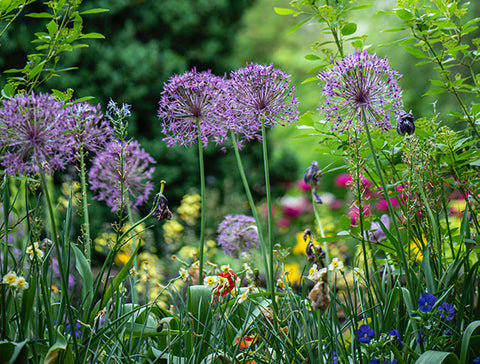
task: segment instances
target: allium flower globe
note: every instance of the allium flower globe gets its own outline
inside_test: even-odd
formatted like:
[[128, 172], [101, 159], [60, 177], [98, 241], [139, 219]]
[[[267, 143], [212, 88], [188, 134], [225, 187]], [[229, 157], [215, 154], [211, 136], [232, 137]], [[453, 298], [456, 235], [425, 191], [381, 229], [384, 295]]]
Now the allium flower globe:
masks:
[[[122, 209], [124, 205], [128, 202], [132, 208], [136, 208], [143, 204], [148, 198], [153, 188], [152, 178], [154, 169], [151, 165], [154, 161], [152, 157], [135, 141], [125, 141], [123, 145], [123, 175], [122, 172], [121, 160], [122, 146], [119, 142], [111, 142], [106, 145], [105, 150], [99, 153], [93, 160], [93, 164], [89, 173], [89, 177], [91, 188], [96, 194], [95, 199], [104, 201], [115, 213]], [[122, 199], [121, 184], [124, 183], [124, 195]]]
[[200, 72], [194, 69], [181, 75], [173, 75], [165, 85], [159, 103], [158, 117], [162, 120], [162, 133], [167, 135], [164, 139], [169, 147], [176, 144], [184, 146], [188, 146], [197, 143], [199, 136], [204, 146], [210, 141], [221, 143], [226, 135], [226, 130], [220, 111], [223, 100], [222, 95], [224, 88], [224, 79], [209, 72]]
[[56, 101], [53, 97], [47, 94], [35, 94], [29, 95], [19, 95], [3, 100], [0, 110], [0, 149], [5, 148], [4, 154], [0, 156], [0, 161], [7, 175], [22, 174], [34, 174], [41, 171], [48, 173], [65, 168], [68, 162], [72, 160], [74, 152], [74, 140], [69, 132], [69, 126], [67, 120], [67, 111], [60, 102]]
[[109, 123], [102, 114], [100, 105], [94, 106], [86, 102], [81, 102], [73, 104], [67, 108], [68, 114], [68, 121], [70, 130], [72, 130], [76, 141], [77, 141], [77, 148], [81, 144], [84, 150], [95, 152], [103, 148], [108, 141], [112, 140], [113, 136], [113, 131]]
[[244, 215], [227, 215], [218, 227], [217, 231], [218, 235], [218, 243], [222, 248], [223, 252], [228, 255], [238, 258], [240, 253], [245, 252], [253, 248], [257, 248], [259, 243], [259, 238], [254, 218]]
[[228, 100], [230, 107], [227, 111], [227, 117], [229, 121], [229, 128], [239, 135], [243, 135], [248, 140], [261, 139], [260, 133], [262, 121], [266, 127], [272, 127], [278, 124], [285, 126], [298, 118], [298, 101], [294, 95], [295, 89], [290, 80], [290, 76], [271, 65], [260, 65], [252, 63], [231, 73], [231, 78], [228, 84]]
[[365, 51], [357, 49], [354, 53], [347, 56], [337, 62], [329, 69], [319, 74], [318, 78], [324, 82], [322, 90], [325, 97], [325, 102], [320, 108], [325, 114], [325, 120], [333, 122], [332, 131], [342, 132], [352, 130], [358, 131], [362, 129], [362, 117], [366, 118], [367, 126], [385, 131], [391, 129], [390, 116], [391, 111], [398, 116], [402, 111], [402, 94], [398, 82], [402, 75], [389, 67], [387, 59], [378, 58], [375, 54], [369, 54]]

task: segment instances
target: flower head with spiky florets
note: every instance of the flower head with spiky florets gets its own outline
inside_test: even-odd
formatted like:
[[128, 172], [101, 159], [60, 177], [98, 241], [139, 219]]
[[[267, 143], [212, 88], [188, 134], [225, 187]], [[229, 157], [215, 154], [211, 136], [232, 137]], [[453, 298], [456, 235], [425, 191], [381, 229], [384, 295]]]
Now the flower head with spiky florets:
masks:
[[[136, 208], [146, 201], [153, 188], [152, 178], [154, 170], [151, 164], [155, 162], [151, 156], [135, 141], [124, 141], [123, 145], [116, 141], [107, 144], [104, 151], [100, 152], [93, 160], [93, 164], [90, 170], [89, 175], [92, 190], [97, 194], [94, 198], [98, 200], [104, 200], [114, 213], [120, 211], [127, 201], [132, 208]], [[122, 197], [122, 183], [124, 192]]]
[[214, 75], [211, 71], [199, 72], [195, 68], [181, 75], [173, 75], [165, 85], [159, 103], [158, 117], [162, 120], [162, 133], [167, 135], [164, 139], [169, 147], [176, 144], [184, 146], [188, 146], [197, 143], [199, 138], [205, 147], [210, 140], [221, 144], [227, 134], [220, 111], [225, 98], [222, 98], [225, 82], [224, 78]]
[[229, 122], [229, 129], [233, 130], [237, 135], [243, 135], [246, 140], [260, 139], [262, 121], [266, 127], [272, 127], [278, 124], [285, 126], [298, 118], [298, 102], [294, 94], [295, 88], [291, 83], [289, 75], [271, 65], [260, 65], [252, 63], [231, 73], [226, 98], [231, 105], [227, 110], [227, 118]]
[[89, 151], [96, 152], [103, 148], [107, 142], [113, 139], [113, 131], [108, 121], [104, 117], [102, 113], [100, 104], [94, 106], [86, 102], [79, 102], [73, 104], [67, 108], [69, 115], [68, 122], [77, 142], [77, 148], [81, 145], [85, 151]]
[[68, 162], [72, 160], [74, 152], [74, 140], [68, 132], [67, 112], [62, 103], [47, 94], [33, 94], [29, 95], [17, 95], [9, 99], [4, 99], [0, 111], [0, 148], [7, 148], [0, 158], [1, 163], [7, 175], [22, 174], [34, 174], [42, 171], [48, 173], [58, 170], [64, 169]]
[[244, 215], [227, 215], [218, 227], [217, 231], [218, 235], [218, 242], [225, 254], [238, 258], [240, 253], [246, 252], [250, 249], [258, 247], [259, 239], [255, 221], [254, 218]]
[[402, 93], [398, 83], [401, 75], [389, 67], [387, 59], [378, 58], [375, 54], [369, 54], [356, 48], [354, 53], [347, 56], [337, 62], [329, 69], [320, 73], [318, 77], [324, 84], [322, 90], [326, 100], [320, 108], [325, 114], [326, 120], [334, 123], [332, 131], [362, 130], [362, 117], [366, 118], [367, 124], [371, 127], [386, 131], [390, 129], [390, 112], [394, 112], [398, 116], [402, 111]]

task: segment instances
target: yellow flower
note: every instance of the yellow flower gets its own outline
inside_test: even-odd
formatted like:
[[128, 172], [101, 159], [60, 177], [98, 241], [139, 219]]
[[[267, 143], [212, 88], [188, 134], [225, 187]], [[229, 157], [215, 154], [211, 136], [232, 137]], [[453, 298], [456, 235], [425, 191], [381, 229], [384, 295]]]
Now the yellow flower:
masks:
[[27, 283], [24, 277], [20, 276], [19, 276], [16, 282], [16, 287], [20, 290], [24, 290], [28, 289], [29, 285], [28, 281]]
[[16, 283], [18, 278], [15, 272], [11, 271], [12, 272], [9, 272], [3, 277], [2, 282], [3, 284], [7, 284], [12, 287], [16, 286]]
[[301, 278], [301, 274], [300, 270], [299, 265], [298, 263], [291, 263], [289, 264], [285, 264], [284, 266], [284, 270], [287, 281], [291, 284], [295, 283], [299, 283]]
[[422, 236], [421, 240], [415, 238], [414, 237], [410, 243], [409, 248], [409, 252], [411, 261], [414, 262], [412, 261], [422, 262], [423, 258], [423, 251], [427, 244], [423, 235]]
[[244, 302], [248, 297], [248, 291], [249, 293], [248, 289], [246, 290], [242, 293], [242, 294], [237, 297], [237, 303], [240, 304]]
[[123, 251], [119, 251], [116, 256], [115, 259], [115, 263], [118, 265], [123, 265], [127, 264], [131, 256], [125, 252]]
[[191, 195], [184, 195], [182, 199], [181, 204], [177, 210], [181, 220], [185, 221], [190, 226], [194, 225], [196, 221], [200, 216], [201, 203], [201, 198], [199, 194], [195, 194]]
[[176, 240], [180, 238], [184, 229], [184, 228], [178, 221], [174, 220], [168, 220], [163, 223], [164, 238], [167, 243], [172, 243]]

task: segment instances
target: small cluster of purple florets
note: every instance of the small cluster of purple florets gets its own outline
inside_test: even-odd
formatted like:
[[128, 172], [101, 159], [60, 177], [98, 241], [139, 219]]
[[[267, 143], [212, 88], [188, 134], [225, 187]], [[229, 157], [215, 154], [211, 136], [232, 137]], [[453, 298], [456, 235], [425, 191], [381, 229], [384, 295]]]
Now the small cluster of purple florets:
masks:
[[218, 236], [218, 243], [222, 248], [223, 252], [236, 258], [243, 252], [247, 252], [253, 248], [258, 248], [259, 244], [259, 239], [256, 224], [254, 218], [244, 215], [227, 215], [220, 224], [217, 230]]
[[159, 103], [158, 117], [162, 120], [162, 132], [166, 135], [164, 139], [169, 146], [177, 145], [188, 146], [201, 141], [204, 147], [210, 142], [214, 142], [218, 145], [222, 145], [232, 130], [239, 139], [246, 140], [261, 139], [261, 130], [262, 124], [267, 127], [272, 127], [279, 123], [284, 126], [298, 118], [297, 100], [293, 94], [295, 90], [288, 75], [270, 65], [260, 65], [252, 63], [241, 69], [235, 71], [230, 74], [230, 78], [217, 76], [209, 72], [200, 72], [194, 69], [181, 75], [173, 75], [165, 85]]

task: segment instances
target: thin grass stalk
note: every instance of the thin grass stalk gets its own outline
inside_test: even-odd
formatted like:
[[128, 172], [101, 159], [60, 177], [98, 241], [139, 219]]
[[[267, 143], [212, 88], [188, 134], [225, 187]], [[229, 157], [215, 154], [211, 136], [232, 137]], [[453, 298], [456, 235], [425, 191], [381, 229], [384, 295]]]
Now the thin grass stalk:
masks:
[[205, 233], [205, 179], [204, 162], [203, 149], [203, 145], [199, 132], [198, 143], [199, 166], [200, 176], [200, 180], [201, 212], [200, 231], [199, 254], [199, 272], [198, 285], [202, 284], [203, 274], [204, 255]]
[[[10, 201], [9, 188], [9, 180], [6, 174], [3, 181], [3, 201], [4, 233], [3, 260], [2, 276], [5, 276], [8, 272], [8, 227], [9, 205]], [[6, 306], [6, 294], [7, 286], [2, 284], [0, 288], [1, 296], [1, 313], [3, 318], [2, 323], [2, 339], [7, 339], [7, 333]]]
[[[386, 183], [384, 179], [382, 170], [376, 154], [367, 122], [367, 119], [365, 114], [365, 110], [362, 109], [361, 113], [361, 117], [371, 152], [380, 181], [383, 190], [382, 192], [387, 203], [390, 217], [394, 226], [395, 231], [398, 241], [395, 247], [400, 256], [402, 263], [404, 266], [407, 281], [409, 287], [413, 287], [411, 280], [410, 273], [408, 269], [408, 263], [406, 259], [404, 248], [402, 242], [402, 238], [395, 215], [393, 207], [390, 200], [388, 192]], [[401, 275], [403, 268], [400, 265], [400, 275]]]
[[273, 233], [273, 227], [272, 208], [271, 193], [269, 171], [268, 155], [267, 146], [266, 132], [264, 122], [262, 118], [261, 130], [262, 134], [262, 140], [263, 160], [264, 164], [265, 184], [266, 188], [267, 208], [268, 210], [267, 219], [268, 239], [269, 267], [270, 270], [268, 276], [270, 280], [270, 288], [272, 303], [275, 312], [276, 310], [275, 288], [274, 273], [273, 252], [274, 248]]
[[[47, 210], [49, 215], [52, 232], [53, 243], [56, 251], [61, 279], [62, 292], [67, 306], [67, 314], [69, 323], [72, 328], [72, 332], [74, 332], [75, 322], [70, 301], [69, 293], [68, 288], [68, 278], [65, 273], [64, 266], [60, 249], [60, 243], [58, 239], [54, 213], [51, 199], [45, 175], [42, 170], [40, 174], [42, 186], [44, 191], [45, 199], [47, 206]], [[79, 353], [79, 349], [76, 336], [75, 334], [71, 335], [73, 341], [74, 353]], [[75, 355], [74, 358], [75, 362], [80, 363], [78, 355]]]

